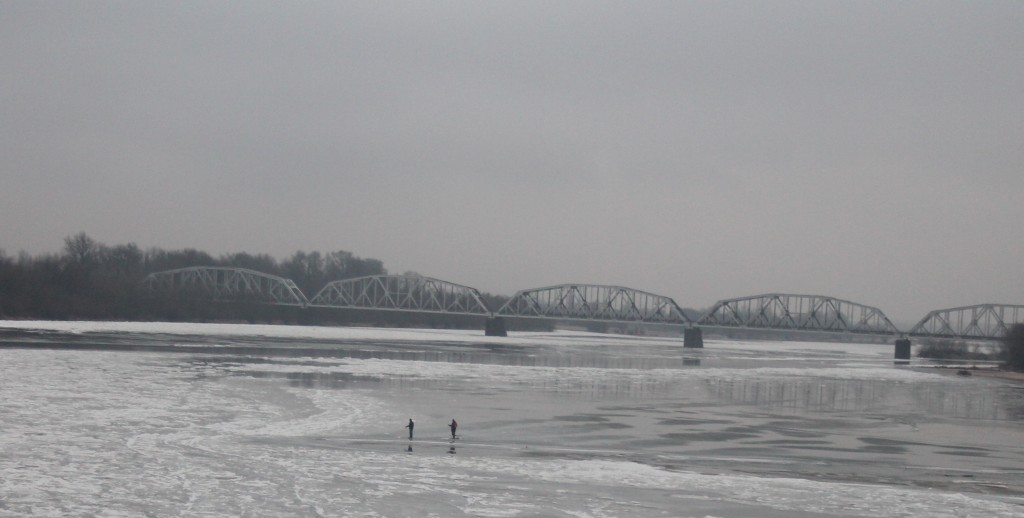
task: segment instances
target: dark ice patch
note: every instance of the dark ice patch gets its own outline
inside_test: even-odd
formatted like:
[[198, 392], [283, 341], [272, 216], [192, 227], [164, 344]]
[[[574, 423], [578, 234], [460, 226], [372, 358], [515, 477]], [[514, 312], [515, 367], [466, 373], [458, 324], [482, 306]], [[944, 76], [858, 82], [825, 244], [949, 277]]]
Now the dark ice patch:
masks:
[[556, 416], [551, 419], [558, 421], [583, 422], [608, 422], [609, 418], [600, 415], [586, 414], [582, 415], [576, 414], [578, 415], [572, 415]]
[[674, 426], [687, 425], [691, 426], [706, 425], [719, 425], [732, 423], [731, 421], [723, 420], [718, 420], [695, 418], [664, 418], [657, 421], [661, 425]]
[[660, 437], [671, 440], [676, 443], [703, 442], [722, 442], [749, 439], [759, 437], [759, 433], [734, 429], [730, 430], [701, 431], [684, 433], [677, 433], [661, 434]]
[[989, 453], [981, 453], [976, 451], [958, 450], [952, 450], [948, 451], [939, 451], [935, 453], [942, 455], [952, 456], [975, 457], [989, 457]]

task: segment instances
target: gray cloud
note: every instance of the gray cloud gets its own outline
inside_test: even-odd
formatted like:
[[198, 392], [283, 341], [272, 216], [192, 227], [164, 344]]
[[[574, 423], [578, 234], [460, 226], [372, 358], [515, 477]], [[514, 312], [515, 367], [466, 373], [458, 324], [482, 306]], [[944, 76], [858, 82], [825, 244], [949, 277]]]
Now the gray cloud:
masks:
[[1024, 4], [941, 2], [699, 2], [190, 3], [6, 3], [0, 20], [0, 178], [0, 245], [8, 251], [56, 251], [63, 237], [81, 230], [104, 242], [269, 253], [283, 258], [296, 250], [345, 250], [382, 259], [393, 272], [409, 269], [499, 293], [563, 282], [622, 284], [672, 296], [685, 306], [708, 306], [718, 298], [773, 291], [822, 293], [878, 306], [897, 319], [914, 320], [933, 308], [983, 302], [1023, 303], [1018, 272], [1024, 253], [1024, 211], [1016, 195], [1023, 190]]

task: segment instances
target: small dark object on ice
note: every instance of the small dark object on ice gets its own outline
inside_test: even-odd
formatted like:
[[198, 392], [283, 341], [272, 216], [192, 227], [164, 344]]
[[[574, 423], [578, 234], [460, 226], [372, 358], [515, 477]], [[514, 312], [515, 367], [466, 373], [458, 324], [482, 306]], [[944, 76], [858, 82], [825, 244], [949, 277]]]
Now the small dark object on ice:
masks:
[[969, 370], [965, 369], [961, 369], [957, 371], [957, 375], [962, 376], [972, 376], [972, 374]]

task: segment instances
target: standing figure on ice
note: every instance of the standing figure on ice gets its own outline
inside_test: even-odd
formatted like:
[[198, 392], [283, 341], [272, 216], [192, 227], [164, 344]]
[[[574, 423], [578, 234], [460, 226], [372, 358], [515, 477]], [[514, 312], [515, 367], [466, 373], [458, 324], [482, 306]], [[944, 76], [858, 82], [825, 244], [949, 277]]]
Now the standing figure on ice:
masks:
[[457, 421], [453, 418], [449, 426], [451, 429], [452, 440], [456, 438], [456, 432], [458, 425]]
[[409, 439], [412, 440], [413, 438], [413, 432], [415, 424], [412, 418], [410, 418], [408, 423], [405, 427], [409, 429]]

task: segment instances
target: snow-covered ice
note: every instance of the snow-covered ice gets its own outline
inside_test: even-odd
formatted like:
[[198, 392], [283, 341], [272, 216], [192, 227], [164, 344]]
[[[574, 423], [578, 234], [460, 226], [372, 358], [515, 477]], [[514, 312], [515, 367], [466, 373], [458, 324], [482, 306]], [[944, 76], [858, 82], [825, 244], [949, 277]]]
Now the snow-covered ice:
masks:
[[[589, 516], [1024, 516], [1024, 392], [1017, 385], [892, 364], [891, 345], [706, 340], [705, 350], [683, 350], [679, 339], [601, 335], [577, 332], [524, 333], [498, 339], [470, 331], [191, 324], [2, 321], [0, 327], [0, 516]], [[460, 421], [460, 440], [450, 441], [446, 425], [453, 416]], [[144, 345], [146, 350], [103, 350], [94, 344]], [[411, 417], [417, 420], [416, 439], [408, 441], [404, 424]]]

